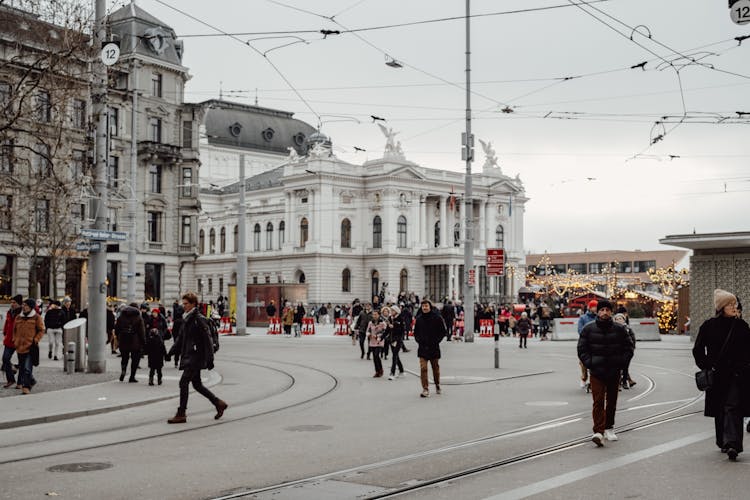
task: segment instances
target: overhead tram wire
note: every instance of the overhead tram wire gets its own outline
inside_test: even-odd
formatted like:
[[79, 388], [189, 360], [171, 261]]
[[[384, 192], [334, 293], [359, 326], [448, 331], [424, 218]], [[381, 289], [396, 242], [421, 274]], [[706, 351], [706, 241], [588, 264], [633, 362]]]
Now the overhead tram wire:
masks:
[[181, 14], [209, 28], [224, 34], [246, 46], [265, 59], [274, 70], [313, 114], [317, 117], [319, 123], [320, 121], [320, 116], [288, 79], [266, 54], [261, 52], [250, 44], [251, 43], [242, 40], [236, 36], [230, 34], [188, 13], [169, 4], [162, 0], [155, 0], [156, 2]]

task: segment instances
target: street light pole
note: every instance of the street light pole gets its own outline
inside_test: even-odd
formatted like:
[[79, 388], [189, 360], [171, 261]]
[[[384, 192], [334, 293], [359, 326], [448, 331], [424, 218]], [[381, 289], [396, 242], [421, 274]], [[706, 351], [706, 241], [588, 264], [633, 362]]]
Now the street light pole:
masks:
[[242, 336], [247, 335], [247, 267], [246, 240], [246, 225], [245, 172], [245, 155], [240, 153], [239, 178], [239, 184], [238, 241], [237, 271], [236, 294], [236, 332], [238, 336]]
[[464, 211], [465, 225], [464, 266], [463, 280], [464, 286], [464, 296], [465, 332], [464, 336], [465, 342], [474, 342], [474, 280], [475, 282], [473, 252], [474, 248], [473, 207], [472, 179], [471, 166], [473, 159], [473, 136], [471, 132], [471, 125], [470, 60], [470, 0], [466, 0], [466, 88], [466, 131], [463, 139], [463, 158], [466, 162], [465, 189], [465, 207]]
[[[137, 117], [138, 101], [138, 63], [135, 59], [132, 64], [132, 72], [133, 76], [132, 83], [133, 87], [132, 104], [131, 135], [131, 151], [130, 166], [131, 196], [128, 205], [128, 218], [130, 222], [130, 232], [127, 266], [127, 299], [128, 303], [133, 303], [136, 299], [136, 267], [137, 245], [137, 184], [138, 180], [137, 173], [137, 145], [138, 121]], [[133, 38], [133, 47], [136, 47], [137, 39], [134, 33]]]

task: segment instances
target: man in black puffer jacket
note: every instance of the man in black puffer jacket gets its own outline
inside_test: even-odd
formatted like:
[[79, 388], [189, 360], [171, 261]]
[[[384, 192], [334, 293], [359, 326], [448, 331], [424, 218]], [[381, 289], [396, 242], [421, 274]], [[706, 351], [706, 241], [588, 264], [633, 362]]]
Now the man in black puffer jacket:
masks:
[[626, 330], [620, 325], [613, 322], [612, 317], [613, 304], [606, 299], [598, 302], [597, 319], [585, 325], [580, 334], [577, 349], [579, 358], [585, 367], [590, 370], [591, 388], [593, 399], [593, 432], [592, 441], [598, 446], [603, 446], [603, 438], [612, 441], [618, 440], [613, 429], [621, 372], [627, 365], [633, 355], [634, 347]]

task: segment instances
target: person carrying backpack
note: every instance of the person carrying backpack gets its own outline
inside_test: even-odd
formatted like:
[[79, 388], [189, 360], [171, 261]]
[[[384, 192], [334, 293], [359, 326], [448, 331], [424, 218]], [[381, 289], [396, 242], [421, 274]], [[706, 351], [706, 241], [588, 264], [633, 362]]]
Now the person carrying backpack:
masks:
[[179, 369], [183, 371], [179, 384], [180, 390], [180, 402], [175, 416], [167, 420], [169, 424], [185, 423], [189, 389], [191, 383], [194, 389], [209, 400], [215, 407], [217, 412], [214, 418], [219, 420], [229, 405], [216, 396], [202, 384], [200, 373], [202, 369], [214, 369], [214, 346], [208, 320], [197, 311], [198, 298], [194, 293], [189, 292], [182, 296], [182, 303], [184, 310], [182, 332], [170, 350], [169, 355], [180, 353]]
[[123, 308], [115, 324], [115, 333], [121, 354], [121, 372], [119, 380], [123, 382], [127, 371], [128, 360], [130, 359], [131, 365], [129, 382], [134, 383], [138, 382], [135, 376], [146, 342], [145, 337], [145, 329], [142, 317], [136, 303], [133, 303]]

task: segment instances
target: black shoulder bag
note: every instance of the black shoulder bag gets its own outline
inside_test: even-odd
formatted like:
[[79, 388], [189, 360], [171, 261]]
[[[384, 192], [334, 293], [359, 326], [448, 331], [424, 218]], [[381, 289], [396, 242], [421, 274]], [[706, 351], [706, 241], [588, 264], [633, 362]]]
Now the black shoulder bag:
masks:
[[[695, 379], [698, 390], [703, 391], [707, 391], [711, 389], [714, 383], [715, 371], [713, 367], [707, 369], [703, 369], [695, 373]], [[717, 363], [721, 358], [728, 344], [729, 339], [730, 339], [734, 328], [735, 322], [733, 322], [728, 335], [724, 342], [717, 359]]]

